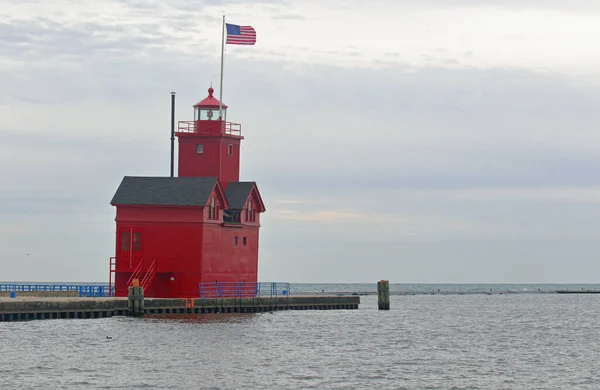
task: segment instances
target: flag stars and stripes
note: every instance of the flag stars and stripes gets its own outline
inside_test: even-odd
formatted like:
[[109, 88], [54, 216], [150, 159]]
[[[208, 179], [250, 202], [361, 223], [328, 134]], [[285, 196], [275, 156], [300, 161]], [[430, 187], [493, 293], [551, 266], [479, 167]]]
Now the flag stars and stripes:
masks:
[[242, 26], [226, 23], [226, 27], [227, 35], [226, 44], [249, 45], [254, 45], [256, 42], [256, 32], [253, 27], [249, 26]]

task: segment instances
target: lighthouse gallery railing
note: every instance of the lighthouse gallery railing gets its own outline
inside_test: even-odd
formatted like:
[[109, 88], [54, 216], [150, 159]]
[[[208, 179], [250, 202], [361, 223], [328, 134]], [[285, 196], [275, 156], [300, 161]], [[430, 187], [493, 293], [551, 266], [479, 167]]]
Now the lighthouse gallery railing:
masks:
[[[200, 127], [199, 122], [219, 122], [217, 121], [178, 121], [178, 132], [189, 133], [197, 133]], [[241, 124], [232, 122], [221, 121], [221, 133], [224, 135], [228, 135], [241, 136]]]

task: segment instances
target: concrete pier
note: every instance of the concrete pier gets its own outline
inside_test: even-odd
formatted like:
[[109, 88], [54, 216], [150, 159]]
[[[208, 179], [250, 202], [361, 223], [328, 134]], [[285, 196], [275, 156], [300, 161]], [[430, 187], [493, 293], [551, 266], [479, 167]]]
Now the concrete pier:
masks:
[[[138, 308], [137, 315], [153, 316], [186, 315], [197, 315], [215, 313], [255, 313], [288, 310], [349, 310], [358, 309], [360, 302], [360, 296], [289, 296], [287, 297], [223, 298], [204, 299], [200, 298], [188, 299], [161, 299], [145, 298]], [[130, 300], [126, 298], [72, 298], [64, 297], [48, 298], [28, 297], [6, 298], [1, 297], [0, 302], [0, 321], [22, 321], [42, 319], [88, 319], [130, 315]]]

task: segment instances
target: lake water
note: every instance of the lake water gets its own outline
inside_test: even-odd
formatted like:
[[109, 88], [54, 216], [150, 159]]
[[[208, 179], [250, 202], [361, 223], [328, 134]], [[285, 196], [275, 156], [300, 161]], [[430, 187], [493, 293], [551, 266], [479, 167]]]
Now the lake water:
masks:
[[[600, 291], [600, 284], [414, 284], [390, 283], [390, 295], [397, 295], [451, 294], [523, 294], [556, 293], [557, 290], [596, 290]], [[319, 292], [340, 293], [358, 293], [373, 294], [377, 292], [377, 283], [347, 284], [317, 284], [295, 283], [291, 285], [292, 294], [297, 294]]]
[[376, 296], [361, 296], [360, 310], [336, 311], [294, 311], [258, 314], [206, 315], [195, 318], [154, 318], [136, 319], [120, 317], [90, 320], [54, 320], [8, 323], [0, 323], [0, 389], [27, 388], [218, 389], [256, 388], [261, 389], [451, 389], [532, 389], [596, 389], [600, 386], [599, 354], [600, 294], [569, 295], [533, 293], [529, 294], [478, 294], [392, 295], [390, 311], [377, 311]]

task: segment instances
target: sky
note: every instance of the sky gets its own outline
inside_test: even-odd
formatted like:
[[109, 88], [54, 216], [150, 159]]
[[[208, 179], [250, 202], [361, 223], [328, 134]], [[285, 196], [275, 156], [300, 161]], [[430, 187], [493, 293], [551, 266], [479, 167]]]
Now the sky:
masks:
[[170, 92], [176, 90], [176, 120], [192, 120], [192, 105], [206, 96], [210, 83], [219, 91], [222, 14], [230, 23], [253, 26], [257, 32], [256, 46], [228, 46], [225, 54], [223, 100], [229, 106], [228, 119], [243, 124], [241, 180], [256, 180], [268, 210], [261, 218], [259, 279], [265, 281], [320, 282], [373, 282], [387, 278], [393, 283], [594, 283], [600, 281], [600, 132], [600, 3], [596, 1], [473, 0], [265, 1], [132, 0], [76, 1], [0, 1], [0, 281], [36, 281], [103, 282], [108, 279], [109, 257], [114, 255], [115, 210], [110, 201], [123, 176], [169, 176]]

